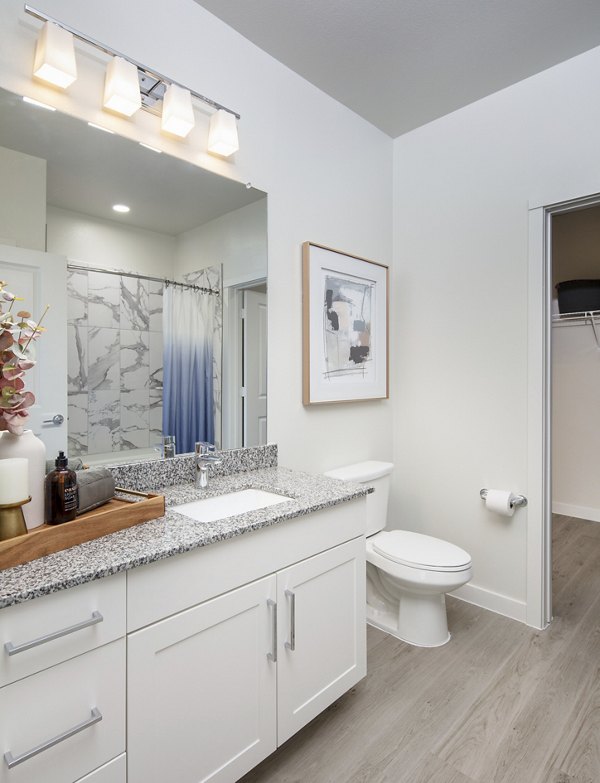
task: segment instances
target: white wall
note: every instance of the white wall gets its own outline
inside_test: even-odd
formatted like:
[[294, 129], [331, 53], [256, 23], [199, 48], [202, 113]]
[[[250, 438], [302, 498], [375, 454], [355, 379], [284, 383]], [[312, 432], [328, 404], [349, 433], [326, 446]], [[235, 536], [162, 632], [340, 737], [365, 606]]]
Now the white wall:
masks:
[[165, 278], [173, 276], [176, 242], [175, 238], [169, 235], [119, 224], [115, 221], [101, 219], [48, 205], [47, 211], [47, 252], [58, 253], [66, 256], [70, 261], [112, 270], [126, 271], [138, 274]]
[[7, 88], [37, 96], [76, 115], [108, 125], [243, 182], [248, 182], [269, 193], [269, 439], [279, 444], [281, 465], [318, 471], [355, 459], [392, 457], [392, 410], [390, 402], [373, 402], [304, 409], [301, 402], [301, 243], [308, 239], [389, 264], [391, 260], [392, 143], [389, 138], [273, 59], [190, 0], [154, 3], [150, 15], [143, 0], [83, 3], [78, 0], [45, 0], [45, 12], [241, 113], [240, 150], [233, 162], [218, 161], [202, 152], [208, 119], [197, 110], [198, 126], [188, 143], [178, 144], [159, 136], [157, 118], [145, 114], [131, 122], [110, 117], [98, 108], [103, 78], [96, 55], [78, 57], [80, 77], [64, 96], [33, 83], [29, 77], [38, 23], [25, 15], [19, 0], [7, 0], [0, 5], [0, 83]]
[[46, 188], [46, 160], [20, 153], [0, 146], [0, 244], [8, 244], [43, 251], [45, 247]]
[[178, 235], [175, 273], [178, 280], [185, 273], [217, 264], [223, 264], [224, 286], [241, 279], [257, 279], [267, 276], [267, 199], [265, 198], [228, 213], [197, 228]]
[[463, 594], [523, 619], [525, 614], [528, 509], [519, 510], [511, 520], [486, 511], [478, 494], [482, 487], [505, 488], [526, 494], [537, 489], [529, 483], [527, 458], [528, 364], [527, 300], [528, 270], [528, 207], [600, 190], [600, 167], [595, 130], [600, 126], [600, 49], [595, 49], [396, 139], [394, 168], [395, 292], [398, 361], [395, 370], [395, 445], [396, 479], [393, 503], [395, 524], [447, 538], [471, 551], [474, 565], [473, 586]]

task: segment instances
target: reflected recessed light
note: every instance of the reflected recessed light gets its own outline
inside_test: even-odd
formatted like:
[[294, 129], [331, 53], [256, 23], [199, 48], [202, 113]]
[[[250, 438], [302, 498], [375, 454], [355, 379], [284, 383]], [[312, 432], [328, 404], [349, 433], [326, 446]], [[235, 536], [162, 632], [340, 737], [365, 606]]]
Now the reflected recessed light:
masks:
[[147, 144], [143, 142], [139, 142], [140, 146], [141, 146], [154, 152], [160, 154], [162, 153], [162, 150], [153, 146]]
[[49, 105], [23, 95], [23, 101], [27, 103], [35, 106], [41, 108], [51, 111], [56, 111], [55, 107]]
[[95, 129], [103, 131], [110, 134], [115, 134], [112, 130], [92, 122], [87, 122], [88, 126]]
[[127, 213], [130, 211], [130, 207], [126, 205], [122, 204], [116, 204], [111, 208], [115, 211], [121, 213]]

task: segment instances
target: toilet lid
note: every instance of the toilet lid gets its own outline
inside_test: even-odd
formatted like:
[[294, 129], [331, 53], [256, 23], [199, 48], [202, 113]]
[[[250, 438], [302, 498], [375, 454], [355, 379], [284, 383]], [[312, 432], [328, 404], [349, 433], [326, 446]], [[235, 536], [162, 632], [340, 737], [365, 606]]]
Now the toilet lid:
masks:
[[370, 539], [374, 551], [382, 556], [402, 565], [430, 570], [449, 571], [466, 570], [471, 564], [470, 555], [464, 550], [457, 546], [443, 540], [429, 536], [409, 531], [392, 530], [394, 531], [382, 531]]

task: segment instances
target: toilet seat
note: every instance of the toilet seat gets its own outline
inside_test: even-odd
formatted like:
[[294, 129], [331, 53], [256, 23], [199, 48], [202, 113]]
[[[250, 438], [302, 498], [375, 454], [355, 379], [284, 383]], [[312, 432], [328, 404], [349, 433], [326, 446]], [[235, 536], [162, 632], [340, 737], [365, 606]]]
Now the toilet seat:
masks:
[[374, 551], [383, 557], [394, 562], [407, 567], [431, 571], [448, 572], [458, 572], [467, 570], [471, 565], [471, 559], [468, 553], [459, 547], [443, 540], [410, 531], [394, 530], [380, 532], [368, 539]]

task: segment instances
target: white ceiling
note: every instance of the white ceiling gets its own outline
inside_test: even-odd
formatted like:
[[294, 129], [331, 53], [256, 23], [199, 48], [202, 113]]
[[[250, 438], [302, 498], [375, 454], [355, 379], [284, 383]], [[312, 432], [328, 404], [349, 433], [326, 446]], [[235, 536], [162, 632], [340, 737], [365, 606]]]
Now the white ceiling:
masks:
[[[131, 226], [175, 236], [264, 197], [263, 192], [228, 179], [166, 154], [157, 154], [128, 139], [91, 128], [85, 122], [58, 112], [50, 112], [24, 103], [19, 96], [0, 89], [0, 146], [47, 160], [47, 201], [51, 205]], [[130, 205], [131, 213], [118, 216], [111, 208], [116, 202]]]
[[412, 129], [594, 47], [600, 44], [600, 0], [251, 0], [196, 0], [199, 4], [281, 62], [394, 138]]

